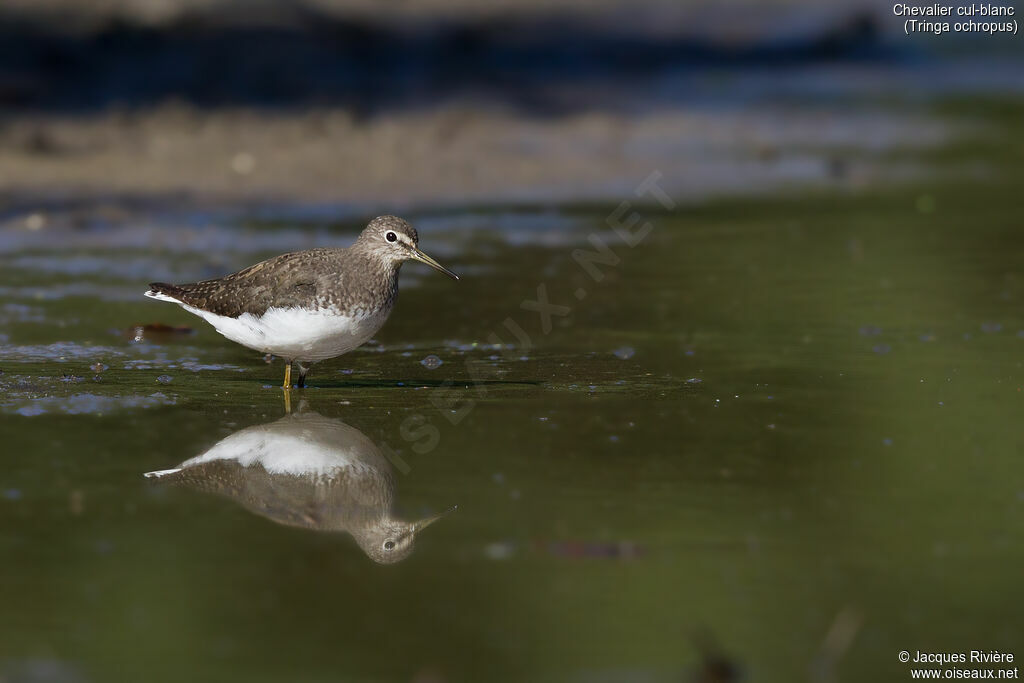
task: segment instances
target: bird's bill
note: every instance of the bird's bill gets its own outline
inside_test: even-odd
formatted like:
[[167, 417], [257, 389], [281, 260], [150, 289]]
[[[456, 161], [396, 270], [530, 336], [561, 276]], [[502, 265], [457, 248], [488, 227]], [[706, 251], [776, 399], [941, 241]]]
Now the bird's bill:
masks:
[[438, 514], [419, 521], [415, 525], [414, 532], [418, 532], [442, 518], [457, 510], [458, 505], [455, 505], [450, 508]]
[[459, 280], [459, 277], [453, 272], [449, 270], [417, 248], [413, 248], [411, 251], [411, 258], [426, 264], [455, 280]]

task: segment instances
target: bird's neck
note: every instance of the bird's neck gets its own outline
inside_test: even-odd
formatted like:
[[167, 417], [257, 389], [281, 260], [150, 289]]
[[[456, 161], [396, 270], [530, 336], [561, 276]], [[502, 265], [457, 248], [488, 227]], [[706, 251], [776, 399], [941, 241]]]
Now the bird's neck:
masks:
[[373, 292], [384, 294], [387, 307], [393, 303], [398, 291], [398, 278], [401, 262], [383, 258], [379, 255], [370, 250], [357, 252], [363, 263], [363, 269], [364, 275], [361, 279], [369, 294]]

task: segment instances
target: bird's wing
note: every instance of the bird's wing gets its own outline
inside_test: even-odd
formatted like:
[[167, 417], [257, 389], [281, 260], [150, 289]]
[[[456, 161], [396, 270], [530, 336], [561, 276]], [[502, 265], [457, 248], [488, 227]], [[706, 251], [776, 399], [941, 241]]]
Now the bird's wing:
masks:
[[323, 257], [325, 250], [316, 250], [287, 253], [261, 262], [225, 277], [180, 285], [150, 283], [150, 295], [161, 295], [192, 307], [219, 315], [237, 317], [245, 313], [261, 315], [271, 308], [285, 308], [305, 305], [317, 295], [317, 280], [310, 267], [313, 262]]

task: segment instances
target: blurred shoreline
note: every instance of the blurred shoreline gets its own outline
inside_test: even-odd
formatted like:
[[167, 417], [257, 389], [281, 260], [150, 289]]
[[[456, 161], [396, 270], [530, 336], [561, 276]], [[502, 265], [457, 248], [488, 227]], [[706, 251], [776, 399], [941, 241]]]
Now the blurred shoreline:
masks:
[[973, 62], [969, 55], [938, 56], [893, 34], [879, 3], [787, 3], [710, 8], [686, 3], [502, 3], [472, 11], [460, 2], [432, 2], [433, 13], [410, 3], [347, 5], [330, 1], [244, 4], [212, 0], [172, 3], [150, 0], [9, 2], [0, 16], [0, 153], [0, 198], [6, 205], [59, 198], [144, 197], [188, 198], [192, 202], [328, 202], [389, 207], [488, 202], [605, 202], [626, 196], [653, 171], [661, 171], [667, 191], [683, 199], [770, 192], [793, 187], [855, 187], [917, 178], [926, 171], [903, 152], [934, 148], [962, 132], [932, 114], [932, 103], [951, 94], [978, 91], [1024, 93], [1019, 56]]

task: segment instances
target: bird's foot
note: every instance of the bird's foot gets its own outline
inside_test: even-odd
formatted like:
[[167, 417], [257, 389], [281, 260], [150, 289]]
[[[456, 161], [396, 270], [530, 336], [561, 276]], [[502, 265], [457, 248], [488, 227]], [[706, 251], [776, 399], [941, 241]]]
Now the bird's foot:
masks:
[[308, 372], [310, 368], [305, 366], [301, 363], [297, 363], [299, 371], [298, 388], [305, 388], [305, 379]]

